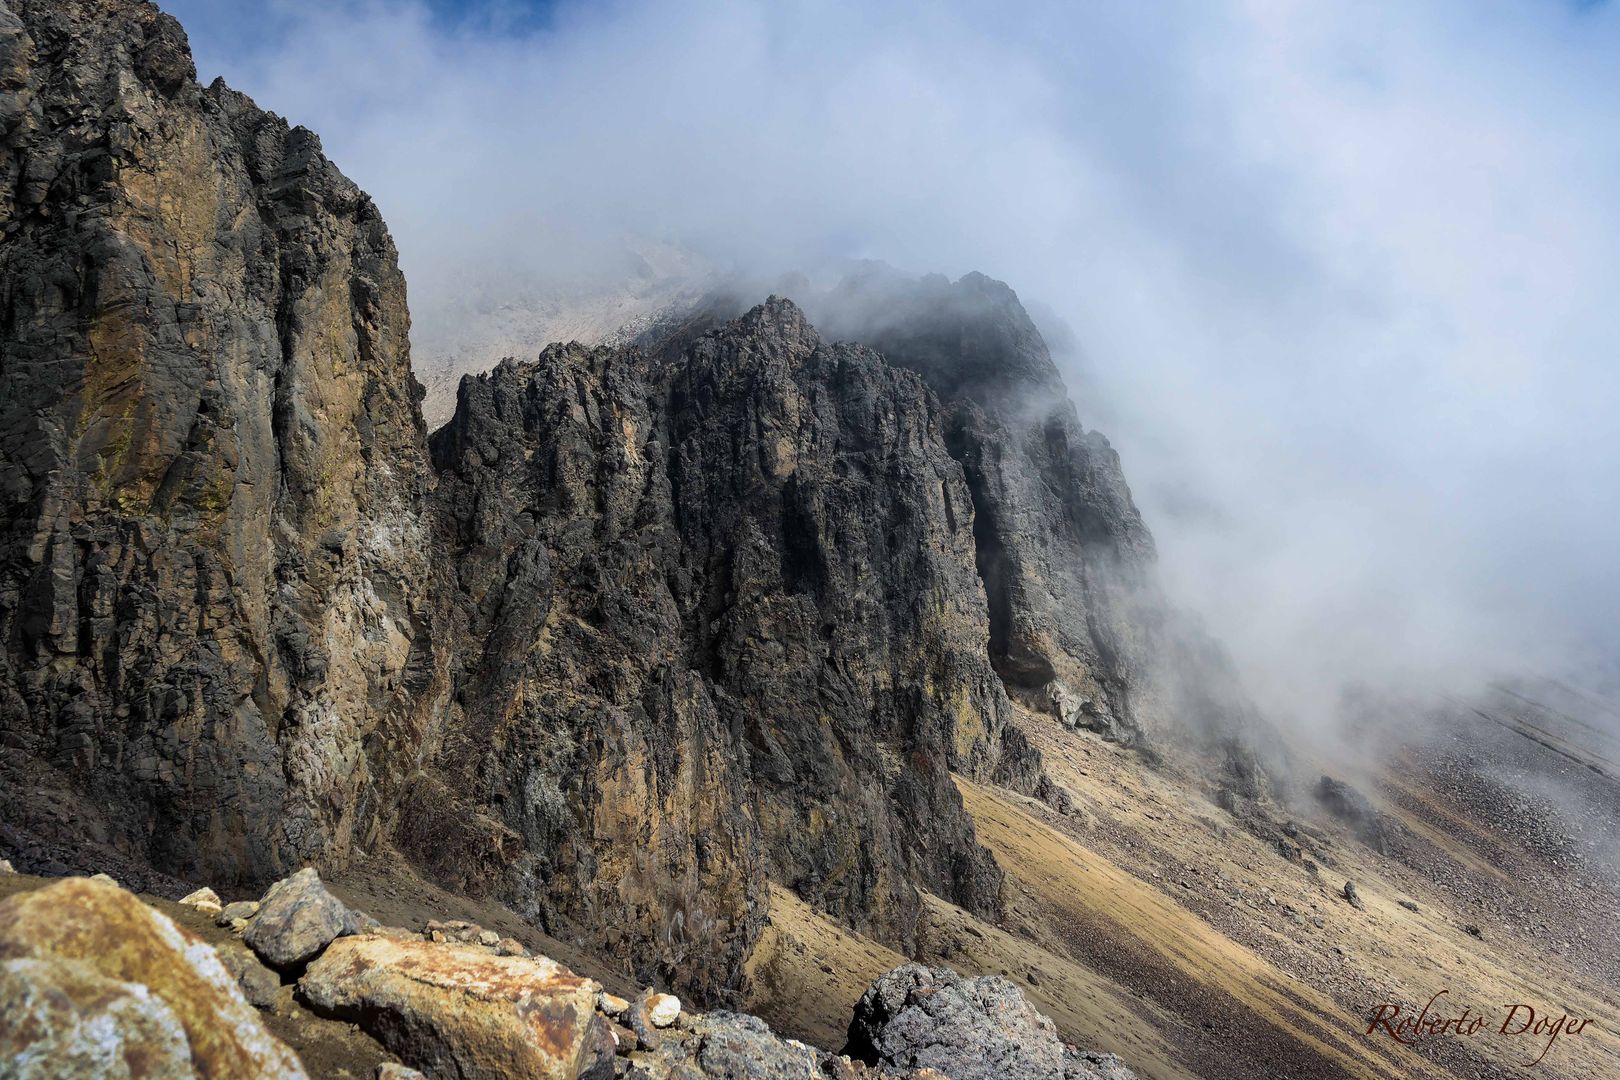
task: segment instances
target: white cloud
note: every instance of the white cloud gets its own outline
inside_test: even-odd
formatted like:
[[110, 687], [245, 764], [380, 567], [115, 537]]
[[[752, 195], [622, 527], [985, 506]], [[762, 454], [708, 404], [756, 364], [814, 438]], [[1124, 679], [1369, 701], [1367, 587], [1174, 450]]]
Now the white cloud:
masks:
[[1085, 353], [1068, 359], [1083, 417], [1113, 437], [1160, 542], [1171, 586], [1232, 646], [1274, 709], [1310, 716], [1330, 711], [1345, 680], [1470, 679], [1508, 667], [1553, 668], [1587, 647], [1612, 664], [1620, 539], [1620, 289], [1620, 130], [1613, 122], [1620, 23], [1611, 12], [1545, 3], [1060, 5], [709, 2], [563, 5], [536, 29], [505, 36], [407, 4], [279, 3], [246, 35], [201, 1], [169, 5], [193, 30], [200, 66], [322, 134], [328, 152], [377, 199], [394, 230], [424, 330], [472, 275], [564, 278], [612, 271], [626, 237], [654, 237], [766, 275], [824, 256], [873, 256], [916, 271], [990, 272], [1066, 321]]

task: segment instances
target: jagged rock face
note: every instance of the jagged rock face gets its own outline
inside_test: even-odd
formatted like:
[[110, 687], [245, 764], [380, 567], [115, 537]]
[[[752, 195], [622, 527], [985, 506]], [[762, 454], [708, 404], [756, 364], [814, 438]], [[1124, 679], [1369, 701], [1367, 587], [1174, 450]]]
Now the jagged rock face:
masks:
[[621, 933], [627, 960], [661, 948], [666, 977], [702, 969], [724, 984], [759, 929], [767, 874], [849, 923], [903, 944], [915, 935], [918, 884], [979, 913], [997, 910], [1000, 872], [977, 843], [949, 775], [954, 771], [1036, 791], [1043, 780], [984, 651], [985, 604], [974, 566], [972, 503], [960, 467], [945, 449], [944, 415], [922, 381], [862, 347], [824, 344], [792, 303], [774, 300], [660, 361], [633, 349], [549, 348], [535, 364], [507, 365], [463, 384], [455, 419], [432, 440], [458, 592], [457, 639], [485, 643], [461, 658], [459, 716], [438, 762], [444, 786], [425, 785], [405, 822], [412, 850], [470, 888], [492, 888], [539, 915]]
[[1133, 612], [1148, 586], [1154, 544], [1130, 496], [1117, 455], [1102, 435], [1083, 429], [1043, 339], [1009, 287], [974, 273], [953, 284], [938, 275], [914, 281], [876, 273], [851, 278], [815, 306], [831, 332], [870, 344], [892, 362], [920, 373], [944, 403], [947, 447], [962, 465], [973, 500], [977, 563], [988, 598], [991, 657], [1008, 688], [1038, 708], [1050, 708], [1053, 697], [1068, 698], [1082, 722], [1123, 740], [1136, 738], [1142, 726], [1131, 698], [1140, 670]]
[[32, 784], [49, 775], [90, 794], [104, 812], [108, 841], [175, 872], [221, 881], [264, 878], [301, 861], [339, 862], [388, 805], [393, 777], [379, 759], [410, 759], [435, 694], [420, 499], [430, 479], [408, 352], [404, 285], [387, 230], [371, 201], [322, 156], [314, 134], [289, 127], [221, 84], [199, 88], [181, 27], [148, 3], [8, 0], [0, 4], [0, 533], [0, 717], [8, 780]]

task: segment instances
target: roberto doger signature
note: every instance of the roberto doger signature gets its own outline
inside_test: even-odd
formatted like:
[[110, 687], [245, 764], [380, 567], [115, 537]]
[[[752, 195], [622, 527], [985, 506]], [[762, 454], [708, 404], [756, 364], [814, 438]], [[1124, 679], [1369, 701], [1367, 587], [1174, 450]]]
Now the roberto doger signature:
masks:
[[1435, 1009], [1436, 1002], [1450, 991], [1440, 990], [1435, 993], [1419, 1013], [1404, 1012], [1400, 1005], [1389, 1003], [1380, 1005], [1372, 1015], [1366, 1034], [1381, 1030], [1396, 1041], [1408, 1045], [1415, 1044], [1420, 1036], [1454, 1035], [1469, 1038], [1484, 1030], [1503, 1035], [1547, 1040], [1532, 1065], [1542, 1061], [1559, 1037], [1579, 1035], [1593, 1020], [1560, 1015], [1556, 1018], [1527, 1004], [1507, 1004], [1502, 1006], [1501, 1021], [1497, 1026], [1495, 1016], [1475, 1015], [1466, 1007], [1459, 1015], [1449, 1016]]

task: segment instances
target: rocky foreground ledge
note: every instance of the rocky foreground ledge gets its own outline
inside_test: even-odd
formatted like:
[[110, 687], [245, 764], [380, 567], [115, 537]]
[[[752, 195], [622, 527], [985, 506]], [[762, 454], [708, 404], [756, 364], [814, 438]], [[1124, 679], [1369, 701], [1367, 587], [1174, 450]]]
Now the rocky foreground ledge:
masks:
[[687, 1080], [786, 1080], [792, 1078], [903, 1080], [1130, 1080], [1134, 1075], [1112, 1056], [1089, 1053], [1063, 1043], [1050, 1020], [1036, 1012], [1009, 981], [908, 964], [878, 978], [857, 1004], [844, 1054], [834, 1054], [779, 1036], [757, 1017], [723, 1011], [692, 1013], [674, 996], [649, 989], [627, 1000], [516, 942], [468, 922], [430, 922], [423, 932], [381, 925], [329, 893], [315, 870], [306, 869], [273, 885], [261, 900], [225, 904], [208, 888], [179, 902], [227, 933], [217, 948], [105, 876], [63, 879], [0, 901], [0, 1074], [17, 1078], [294, 1078], [331, 1073], [304, 1062], [266, 1023], [270, 1010], [289, 995], [316, 1016], [351, 1023], [395, 1059], [375, 1065], [375, 1077]]

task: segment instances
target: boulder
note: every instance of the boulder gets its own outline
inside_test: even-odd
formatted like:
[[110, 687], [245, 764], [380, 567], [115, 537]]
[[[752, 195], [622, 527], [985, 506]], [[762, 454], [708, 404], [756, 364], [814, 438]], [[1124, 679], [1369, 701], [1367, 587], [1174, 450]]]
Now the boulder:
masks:
[[410, 1066], [430, 1074], [474, 1080], [520, 1076], [544, 1080], [603, 1080], [613, 1075], [614, 1043], [606, 1021], [594, 1012], [598, 986], [548, 959], [499, 956], [478, 947], [368, 934], [335, 940], [307, 970], [297, 985], [301, 996], [316, 1012], [357, 1023]]
[[965, 978], [946, 968], [929, 968], [913, 962], [879, 977], [857, 1003], [845, 1053], [870, 1065], [893, 1069], [932, 1069], [951, 1080], [1130, 1080], [1134, 1075], [1113, 1056], [1084, 1052], [1061, 1041], [1051, 1020], [1036, 1011], [1014, 984], [1000, 977]]
[[7, 1077], [163, 1077], [302, 1078], [307, 1075], [295, 1054], [267, 1031], [212, 948], [122, 889], [89, 879], [71, 878], [0, 902], [0, 969], [0, 1057]]
[[[180, 1078], [193, 1076], [189, 1039], [172, 1010], [144, 986], [102, 976], [88, 963], [63, 959], [43, 960], [27, 958], [0, 962], [0, 1013], [6, 1020], [0, 1027], [0, 1057], [8, 1063], [4, 1075], [21, 1080], [45, 1080], [59, 1077]], [[130, 1062], [142, 1063], [137, 1075]]]
[[266, 964], [283, 971], [295, 970], [315, 957], [335, 938], [360, 929], [348, 908], [326, 890], [316, 870], [307, 868], [274, 884], [263, 898], [257, 913], [244, 931], [243, 940]]

